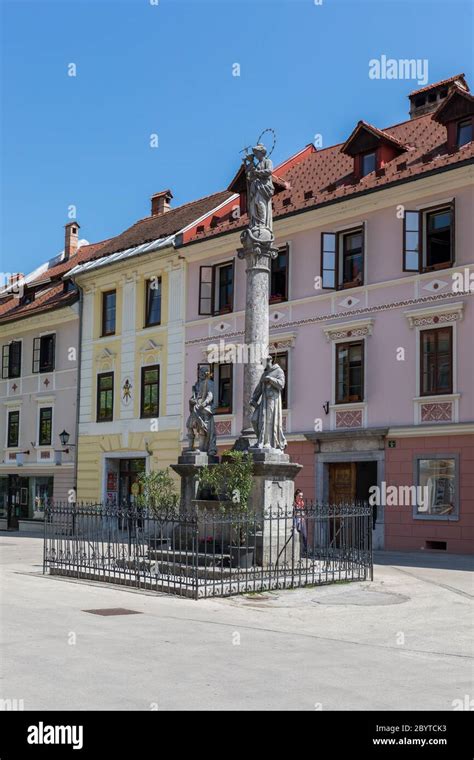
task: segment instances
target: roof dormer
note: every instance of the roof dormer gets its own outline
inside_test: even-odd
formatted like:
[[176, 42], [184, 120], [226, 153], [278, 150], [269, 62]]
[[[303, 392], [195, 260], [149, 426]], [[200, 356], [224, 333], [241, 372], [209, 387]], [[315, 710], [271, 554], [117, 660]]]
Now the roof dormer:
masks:
[[363, 121], [359, 121], [353, 132], [341, 148], [341, 152], [354, 158], [354, 176], [357, 180], [373, 172], [381, 169], [390, 161], [406, 149], [400, 141], [389, 134]]
[[458, 74], [447, 79], [437, 82], [414, 91], [409, 94], [410, 106], [410, 119], [435, 111], [448, 96], [450, 88], [454, 85], [469, 92], [469, 88], [464, 75], [465, 74]]
[[448, 151], [452, 152], [473, 141], [474, 125], [474, 98], [469, 91], [456, 84], [451, 87], [447, 97], [439, 106], [432, 118], [437, 122], [445, 126], [447, 130], [447, 143]]

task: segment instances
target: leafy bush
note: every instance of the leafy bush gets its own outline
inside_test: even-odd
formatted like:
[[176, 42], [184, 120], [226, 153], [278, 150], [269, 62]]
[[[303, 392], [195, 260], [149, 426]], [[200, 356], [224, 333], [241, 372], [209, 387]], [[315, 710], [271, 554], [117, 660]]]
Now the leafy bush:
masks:
[[152, 514], [165, 511], [168, 512], [176, 513], [179, 505], [179, 495], [176, 490], [175, 482], [168, 469], [158, 470], [140, 474], [138, 481], [140, 488], [140, 493], [137, 498], [137, 502], [139, 506], [148, 508]]

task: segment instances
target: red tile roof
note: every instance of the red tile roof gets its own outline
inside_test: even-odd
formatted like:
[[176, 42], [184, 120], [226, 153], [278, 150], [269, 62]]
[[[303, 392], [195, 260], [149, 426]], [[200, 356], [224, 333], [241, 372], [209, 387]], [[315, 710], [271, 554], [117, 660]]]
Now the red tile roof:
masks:
[[35, 297], [31, 303], [22, 305], [18, 297], [13, 296], [0, 299], [0, 323], [28, 317], [32, 314], [69, 305], [79, 298], [77, 292], [64, 292], [62, 277], [79, 264], [101, 258], [106, 255], [174, 234], [212, 210], [233, 195], [225, 190], [188, 203], [170, 210], [159, 216], [148, 217], [140, 220], [118, 236], [96, 243], [81, 246], [75, 255], [64, 261], [60, 261], [44, 271], [25, 285], [26, 288], [36, 290]]
[[469, 87], [465, 78], [465, 73], [460, 73], [460, 74], [452, 76], [446, 79], [442, 80], [432, 84], [427, 85], [419, 89], [410, 92], [408, 97], [411, 98], [411, 97], [444, 85], [448, 85], [456, 81], [456, 80], [460, 80], [466, 87], [469, 91]]
[[[353, 174], [354, 160], [342, 152], [343, 145], [339, 144], [307, 154], [284, 174], [284, 178], [290, 185], [290, 189], [284, 190], [273, 197], [274, 215], [275, 219], [386, 187], [395, 182], [408, 181], [436, 170], [452, 167], [461, 162], [474, 159], [474, 142], [453, 153], [448, 153], [446, 141], [447, 136], [445, 127], [435, 122], [431, 113], [385, 128], [382, 133], [387, 133], [407, 149], [387, 163], [379, 173], [372, 172], [356, 182]], [[247, 214], [243, 214], [239, 219], [229, 215], [213, 228], [195, 234], [186, 241], [184, 245], [238, 230], [248, 224]]]

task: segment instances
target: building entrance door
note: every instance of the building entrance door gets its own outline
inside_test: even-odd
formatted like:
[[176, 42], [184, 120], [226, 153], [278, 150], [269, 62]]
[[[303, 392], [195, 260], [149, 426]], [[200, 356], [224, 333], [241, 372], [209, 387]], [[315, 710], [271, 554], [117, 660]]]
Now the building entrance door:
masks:
[[19, 529], [19, 518], [27, 518], [29, 514], [29, 478], [16, 475], [9, 475], [8, 489], [7, 512], [7, 526], [11, 529]]
[[355, 500], [356, 496], [356, 463], [352, 462], [339, 462], [329, 464], [329, 500], [331, 504], [337, 504], [345, 502], [349, 503]]
[[145, 472], [145, 458], [136, 458], [132, 459], [120, 459], [119, 474], [119, 505], [133, 505], [140, 492], [138, 481], [139, 476]]

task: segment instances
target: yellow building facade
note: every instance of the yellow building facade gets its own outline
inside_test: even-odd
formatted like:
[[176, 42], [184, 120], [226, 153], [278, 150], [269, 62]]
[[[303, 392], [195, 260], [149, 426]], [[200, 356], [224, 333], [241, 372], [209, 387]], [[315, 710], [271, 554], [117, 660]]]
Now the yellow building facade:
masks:
[[78, 450], [77, 497], [79, 501], [116, 503], [132, 502], [139, 488], [136, 483], [139, 473], [164, 468], [176, 461], [182, 447], [182, 400], [184, 357], [184, 275], [183, 263], [170, 243], [147, 252], [129, 253], [125, 256], [113, 255], [79, 268], [74, 273], [74, 279], [82, 291], [81, 324], [80, 396]]

